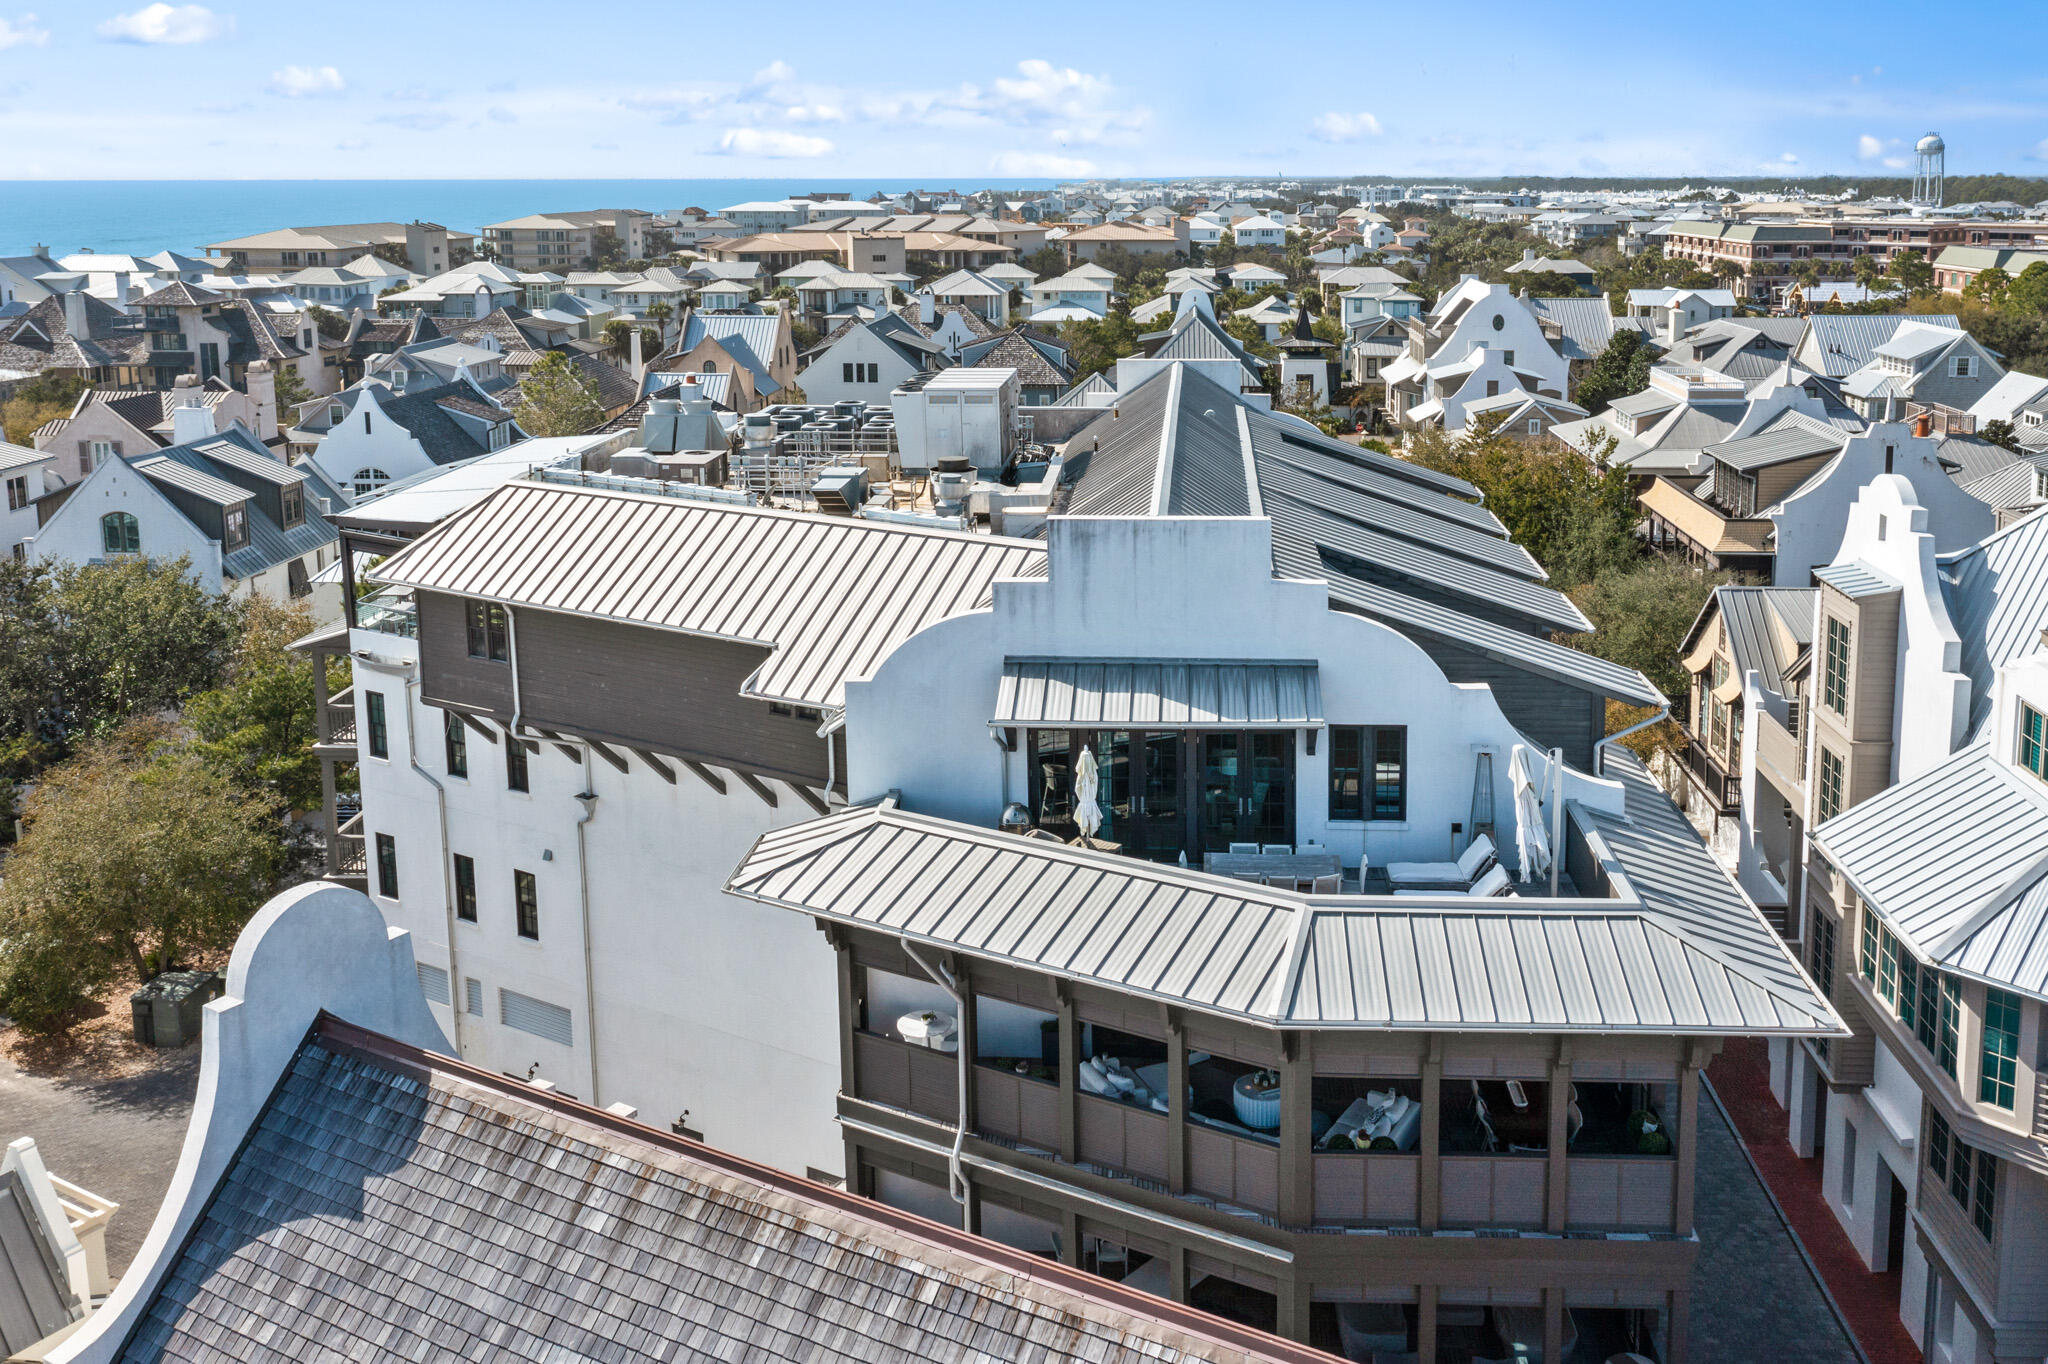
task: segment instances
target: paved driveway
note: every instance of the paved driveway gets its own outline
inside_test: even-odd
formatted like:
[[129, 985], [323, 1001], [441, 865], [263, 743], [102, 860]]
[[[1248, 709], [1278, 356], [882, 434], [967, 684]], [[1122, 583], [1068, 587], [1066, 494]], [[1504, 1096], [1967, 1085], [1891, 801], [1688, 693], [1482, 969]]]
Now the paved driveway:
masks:
[[121, 1204], [107, 1231], [108, 1270], [116, 1277], [123, 1273], [144, 1240], [174, 1172], [195, 1097], [201, 1048], [196, 1042], [164, 1058], [164, 1063], [139, 1076], [95, 1081], [61, 1080], [22, 1073], [10, 1059], [0, 1055], [0, 1145], [26, 1135], [34, 1138], [51, 1173]]

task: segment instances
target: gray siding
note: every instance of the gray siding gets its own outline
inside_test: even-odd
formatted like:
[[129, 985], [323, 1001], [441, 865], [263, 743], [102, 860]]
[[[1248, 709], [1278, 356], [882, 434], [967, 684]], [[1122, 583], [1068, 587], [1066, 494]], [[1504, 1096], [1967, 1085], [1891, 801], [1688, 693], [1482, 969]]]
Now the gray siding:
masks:
[[463, 599], [446, 594], [421, 591], [416, 593], [422, 698], [434, 705], [510, 717], [514, 708], [511, 665], [469, 657]]
[[[1545, 746], [1562, 748], [1567, 763], [1590, 771], [1595, 743], [1605, 736], [1605, 698], [1514, 666], [1441, 638], [1416, 631], [1407, 632], [1454, 682], [1483, 682], [1490, 686], [1507, 719], [1530, 738]], [[1504, 768], [1495, 778], [1504, 780]]]
[[771, 714], [767, 702], [739, 696], [741, 686], [769, 655], [765, 648], [558, 613], [522, 610], [517, 617], [517, 651], [524, 716], [528, 724], [822, 786], [827, 778], [826, 742], [816, 735], [818, 721]]

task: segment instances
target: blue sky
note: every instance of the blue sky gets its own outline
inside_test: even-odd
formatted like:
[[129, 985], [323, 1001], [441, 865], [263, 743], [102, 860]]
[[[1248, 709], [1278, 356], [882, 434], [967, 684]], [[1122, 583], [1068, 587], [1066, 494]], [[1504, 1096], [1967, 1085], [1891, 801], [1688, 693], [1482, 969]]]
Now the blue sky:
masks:
[[1877, 0], [1853, 10], [1728, 0], [1719, 5], [1455, 3], [1402, 11], [1327, 2], [855, 6], [864, 22], [848, 26], [846, 5], [491, 2], [448, 6], [361, 0], [343, 7], [216, 0], [203, 5], [129, 0], [0, 0], [0, 179], [906, 176], [961, 183], [1012, 176], [1379, 173], [1420, 178], [1513, 174], [1802, 175], [1893, 172], [1922, 131], [1944, 133], [1951, 172], [2048, 173], [2048, 71], [2039, 60], [2039, 0], [1986, 0], [1963, 14]]

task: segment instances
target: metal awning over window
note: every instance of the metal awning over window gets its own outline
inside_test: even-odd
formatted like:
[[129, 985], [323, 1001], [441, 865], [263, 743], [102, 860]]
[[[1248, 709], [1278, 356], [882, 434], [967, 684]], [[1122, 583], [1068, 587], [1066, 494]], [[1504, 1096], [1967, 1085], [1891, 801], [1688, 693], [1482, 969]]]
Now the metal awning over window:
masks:
[[1314, 662], [1008, 658], [1005, 663], [992, 724], [999, 727], [1173, 729], [1224, 728], [1321, 728], [1324, 724], [1318, 666]]

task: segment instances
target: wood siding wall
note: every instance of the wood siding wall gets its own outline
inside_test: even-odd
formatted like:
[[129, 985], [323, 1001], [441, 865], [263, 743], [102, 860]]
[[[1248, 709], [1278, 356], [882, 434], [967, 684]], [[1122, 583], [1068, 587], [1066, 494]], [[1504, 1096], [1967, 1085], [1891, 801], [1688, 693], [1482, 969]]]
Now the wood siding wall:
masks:
[[1601, 697], [1500, 661], [1453, 642], [1420, 632], [1406, 631], [1441, 667], [1451, 682], [1483, 682], [1490, 686], [1508, 721], [1546, 747], [1562, 747], [1567, 764], [1589, 771], [1595, 745], [1605, 734], [1605, 702]]
[[1060, 1087], [1000, 1071], [983, 1065], [975, 1069], [975, 1112], [978, 1128], [1041, 1150], [1056, 1151], [1060, 1148], [1059, 1117]]
[[1164, 1115], [1086, 1093], [1078, 1101], [1079, 1154], [1080, 1159], [1162, 1183], [1167, 1179], [1167, 1146], [1168, 1120]]
[[418, 592], [416, 598], [422, 698], [433, 705], [510, 717], [514, 708], [511, 664], [469, 657], [464, 599], [440, 593]]
[[1567, 1221], [1571, 1226], [1623, 1230], [1669, 1230], [1672, 1226], [1677, 1159], [1657, 1157], [1572, 1157], [1568, 1161]]
[[1319, 1153], [1312, 1157], [1314, 1188], [1313, 1216], [1317, 1222], [1345, 1224], [1414, 1224], [1417, 1219], [1420, 1155], [1393, 1152], [1368, 1153]]
[[1545, 1214], [1548, 1161], [1540, 1156], [1446, 1155], [1441, 1160], [1442, 1223], [1446, 1226], [1485, 1226], [1541, 1228]]

